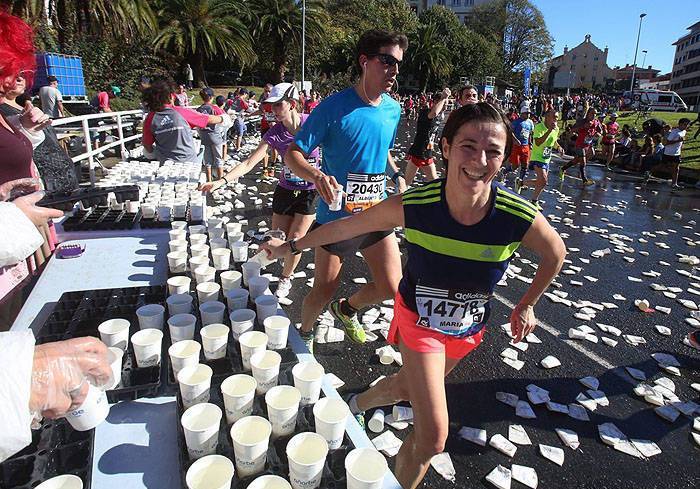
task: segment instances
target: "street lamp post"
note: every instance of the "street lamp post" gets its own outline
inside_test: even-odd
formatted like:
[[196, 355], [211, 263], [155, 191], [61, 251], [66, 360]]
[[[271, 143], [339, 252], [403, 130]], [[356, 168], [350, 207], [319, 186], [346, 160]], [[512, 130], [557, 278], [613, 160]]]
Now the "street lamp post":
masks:
[[640, 18], [639, 23], [637, 40], [636, 43], [634, 60], [633, 67], [631, 83], [630, 88], [632, 102], [633, 100], [634, 84], [636, 69], [636, 63], [639, 43], [641, 31], [642, 20], [647, 14], [642, 12], [639, 17]]
[[302, 43], [301, 74], [301, 90], [304, 91], [305, 71], [305, 12], [305, 0], [302, 0]]

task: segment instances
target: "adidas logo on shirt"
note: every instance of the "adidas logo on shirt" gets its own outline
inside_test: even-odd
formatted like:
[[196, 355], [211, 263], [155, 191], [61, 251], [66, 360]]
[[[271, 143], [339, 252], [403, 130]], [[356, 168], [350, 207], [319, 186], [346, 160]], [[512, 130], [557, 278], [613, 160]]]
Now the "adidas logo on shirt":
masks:
[[168, 115], [164, 115], [166, 116], [163, 116], [160, 122], [161, 127], [162, 126], [166, 124], [172, 124], [172, 120]]
[[484, 258], [493, 258], [494, 256], [493, 252], [491, 248], [486, 248], [485, 250], [481, 252], [480, 256]]

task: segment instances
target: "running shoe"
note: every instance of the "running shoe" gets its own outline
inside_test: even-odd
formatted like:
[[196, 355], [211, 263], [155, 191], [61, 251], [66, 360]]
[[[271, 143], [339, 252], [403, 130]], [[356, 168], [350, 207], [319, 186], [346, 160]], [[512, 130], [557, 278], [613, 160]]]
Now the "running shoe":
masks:
[[305, 332], [300, 330], [299, 334], [302, 340], [310, 353], [313, 354], [314, 346], [314, 331]]
[[678, 184], [674, 184], [676, 185], [672, 185], [671, 189], [674, 190], [679, 190], [684, 188], [684, 187]]
[[695, 349], [700, 350], [700, 329], [688, 333], [687, 338], [688, 342], [691, 347]]
[[357, 318], [357, 313], [350, 316], [343, 313], [341, 307], [341, 301], [344, 301], [348, 299], [337, 299], [329, 304], [329, 310], [335, 319], [341, 322], [346, 334], [353, 342], [361, 344], [365, 343], [366, 337], [365, 332]]
[[520, 178], [516, 178], [514, 184], [514, 189], [516, 193], [520, 194], [522, 187], [522, 181]]
[[590, 186], [595, 184], [595, 181], [591, 179], [586, 179], [583, 181], [583, 185], [586, 186]]
[[[366, 431], [365, 416], [365, 412], [363, 411], [356, 414], [351, 413], [363, 431]], [[341, 397], [349, 407], [350, 406], [352, 398], [357, 396], [357, 393], [349, 393], [351, 394], [346, 394]]]
[[292, 286], [292, 281], [291, 277], [280, 277], [277, 288], [275, 294], [279, 298], [283, 298], [288, 296], [291, 290]]

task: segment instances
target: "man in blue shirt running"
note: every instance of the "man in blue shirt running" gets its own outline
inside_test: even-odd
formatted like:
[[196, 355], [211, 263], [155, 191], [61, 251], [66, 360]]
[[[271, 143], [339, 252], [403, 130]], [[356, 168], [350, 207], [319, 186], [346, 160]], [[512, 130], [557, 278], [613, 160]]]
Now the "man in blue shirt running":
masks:
[[[339, 219], [372, 207], [386, 198], [385, 189], [387, 165], [391, 168], [392, 179], [401, 192], [405, 189], [404, 177], [395, 164], [391, 154], [401, 113], [401, 106], [386, 93], [394, 85], [408, 42], [405, 35], [379, 30], [364, 32], [358, 42], [356, 55], [360, 76], [354, 85], [323, 100], [311, 114], [285, 155], [285, 163], [300, 178], [314, 183], [322, 199], [318, 206], [315, 226]], [[365, 333], [357, 318], [357, 310], [395, 296], [401, 276], [401, 260], [397, 242], [393, 231], [372, 233], [315, 249], [315, 276], [313, 288], [303, 302], [301, 335], [309, 349], [313, 349], [314, 325], [323, 309], [333, 297], [338, 287], [343, 257], [361, 252], [370, 269], [372, 280], [350, 297], [332, 301], [328, 309], [342, 323], [349, 338], [358, 343], [365, 342]], [[305, 157], [320, 145], [322, 149], [322, 164], [320, 169], [310, 166]], [[340, 211], [329, 206], [342, 189], [343, 201]], [[295, 236], [290, 235], [293, 253], [301, 252], [293, 247]]]

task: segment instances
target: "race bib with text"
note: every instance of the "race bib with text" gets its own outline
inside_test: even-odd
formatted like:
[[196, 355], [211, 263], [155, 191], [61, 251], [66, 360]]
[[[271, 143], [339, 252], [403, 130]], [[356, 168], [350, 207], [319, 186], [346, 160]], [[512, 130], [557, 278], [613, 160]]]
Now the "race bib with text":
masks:
[[384, 199], [385, 191], [385, 182], [386, 178], [384, 173], [377, 174], [355, 173], [348, 173], [347, 178], [345, 201], [345, 210], [351, 214], [363, 211], [379, 203]]
[[417, 310], [419, 318], [416, 325], [439, 331], [445, 334], [457, 336], [471, 336], [483, 329], [486, 312], [486, 306], [490, 297], [481, 293], [469, 293], [456, 290], [441, 289], [417, 285], [415, 293]]

